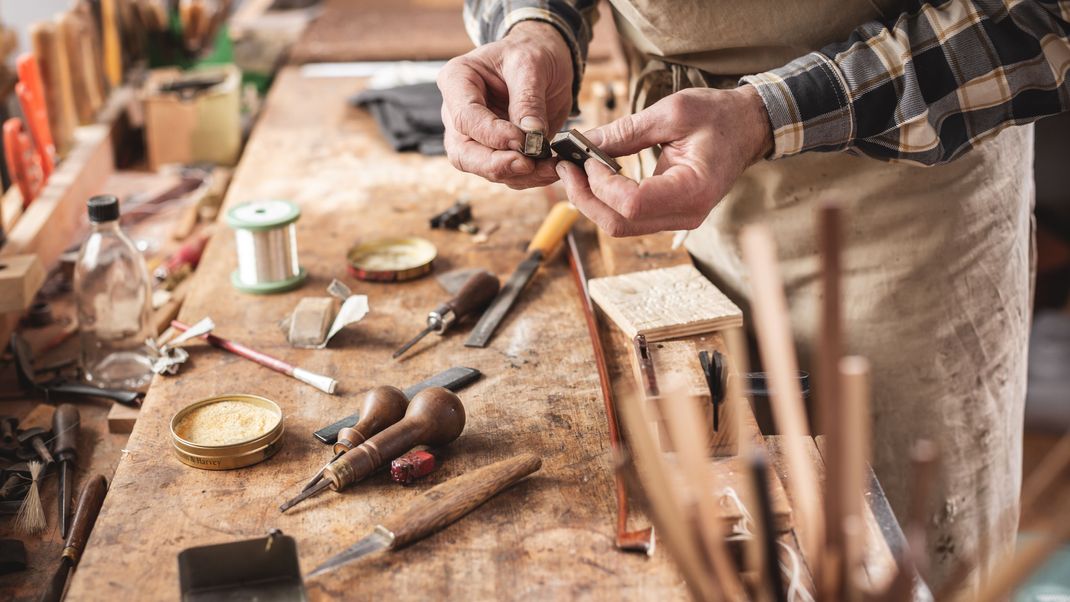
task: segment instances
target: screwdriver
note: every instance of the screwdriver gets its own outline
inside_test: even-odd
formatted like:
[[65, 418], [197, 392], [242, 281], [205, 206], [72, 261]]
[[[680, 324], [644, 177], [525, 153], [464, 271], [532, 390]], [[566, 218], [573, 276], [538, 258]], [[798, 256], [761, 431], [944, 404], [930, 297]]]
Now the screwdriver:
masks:
[[497, 296], [500, 286], [499, 280], [493, 275], [485, 271], [479, 271], [470, 276], [455, 296], [442, 304], [428, 314], [426, 328], [391, 355], [395, 360], [423, 338], [432, 332], [442, 335], [456, 322], [471, 314], [482, 310]]
[[404, 392], [394, 386], [381, 386], [371, 389], [366, 395], [360, 409], [360, 418], [354, 426], [341, 429], [333, 448], [335, 455], [303, 488], [302, 492], [311, 488], [319, 481], [327, 467], [348, 451], [361, 444], [366, 440], [386, 428], [398, 422], [404, 417], [409, 401]]
[[345, 551], [331, 558], [310, 573], [309, 577], [320, 575], [374, 552], [399, 549], [434, 533], [459, 519], [514, 483], [541, 468], [541, 459], [534, 455], [525, 453], [480, 468], [440, 484], [420, 495], [404, 507], [396, 511], [379, 523], [369, 534]]
[[77, 456], [77, 450], [80, 427], [80, 417], [78, 409], [73, 404], [60, 404], [53, 415], [53, 431], [55, 439], [54, 447], [55, 457], [59, 463], [60, 469], [58, 489], [59, 493], [58, 501], [61, 530], [61, 537], [66, 538], [70, 522], [72, 473]]
[[416, 395], [409, 404], [404, 418], [343, 455], [325, 468], [319, 482], [280, 506], [280, 512], [284, 512], [300, 502], [329, 488], [338, 491], [370, 475], [377, 469], [417, 445], [444, 446], [457, 438], [464, 428], [466, 416], [463, 405], [457, 395], [441, 387], [434, 387], [425, 390]]

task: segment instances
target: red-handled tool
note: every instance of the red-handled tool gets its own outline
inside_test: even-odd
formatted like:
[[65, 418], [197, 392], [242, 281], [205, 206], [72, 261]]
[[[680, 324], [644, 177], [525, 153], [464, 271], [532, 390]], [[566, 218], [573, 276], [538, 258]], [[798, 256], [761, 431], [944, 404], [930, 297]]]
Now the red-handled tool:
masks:
[[39, 65], [34, 55], [30, 53], [24, 53], [17, 60], [17, 70], [19, 82], [16, 86], [16, 92], [29, 129], [34, 142], [45, 181], [51, 176], [55, 163], [56, 150], [49, 122], [49, 117]]
[[25, 208], [35, 199], [43, 186], [44, 179], [41, 166], [38, 158], [34, 153], [34, 147], [29, 137], [24, 133], [22, 120], [18, 118], [10, 118], [3, 124], [3, 131], [4, 151], [9, 173], [13, 182], [17, 185]]

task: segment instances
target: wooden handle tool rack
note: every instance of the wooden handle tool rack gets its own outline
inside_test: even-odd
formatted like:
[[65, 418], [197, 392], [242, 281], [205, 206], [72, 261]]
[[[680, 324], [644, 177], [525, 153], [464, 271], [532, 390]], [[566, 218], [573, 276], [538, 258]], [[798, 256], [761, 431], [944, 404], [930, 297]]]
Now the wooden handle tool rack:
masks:
[[11, 187], [1, 198], [4, 231], [8, 234], [6, 242], [0, 251], [0, 340], [8, 340], [22, 313], [30, 304], [44, 282], [46, 273], [72, 243], [85, 211], [85, 202], [90, 197], [101, 192], [105, 182], [115, 170], [114, 145], [116, 125], [134, 97], [132, 88], [121, 87], [114, 91], [99, 116], [98, 122], [75, 130], [74, 145], [63, 161], [56, 168], [38, 197], [23, 211], [23, 202], [17, 187]]

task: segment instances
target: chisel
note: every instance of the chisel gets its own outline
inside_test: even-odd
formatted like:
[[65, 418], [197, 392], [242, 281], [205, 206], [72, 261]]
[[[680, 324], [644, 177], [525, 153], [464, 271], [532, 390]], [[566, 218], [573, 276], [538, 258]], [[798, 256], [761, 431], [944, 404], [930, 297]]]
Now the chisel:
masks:
[[390, 386], [380, 386], [372, 389], [366, 395], [360, 410], [360, 418], [354, 426], [341, 428], [333, 448], [335, 455], [328, 463], [324, 465], [304, 487], [302, 492], [314, 487], [329, 465], [340, 458], [344, 454], [386, 428], [400, 421], [405, 415], [409, 399], [401, 389]]
[[72, 474], [77, 457], [78, 440], [80, 428], [80, 417], [78, 409], [73, 404], [61, 404], [53, 414], [54, 455], [60, 467], [58, 491], [58, 497], [61, 537], [67, 537], [70, 519]]
[[485, 308], [495, 297], [499, 293], [500, 284], [497, 277], [485, 271], [473, 273], [454, 297], [440, 305], [428, 314], [426, 328], [394, 352], [392, 357], [396, 359], [429, 334], [433, 332], [441, 336], [456, 322]]
[[343, 455], [324, 469], [322, 478], [313, 487], [303, 490], [299, 495], [280, 506], [280, 512], [284, 512], [300, 502], [329, 488], [338, 491], [365, 478], [379, 468], [417, 445], [442, 446], [454, 441], [463, 430], [466, 419], [463, 404], [455, 394], [443, 388], [425, 389], [413, 398], [408, 407], [404, 418]]
[[57, 602], [63, 599], [63, 594], [70, 576], [75, 570], [102, 506], [108, 487], [105, 477], [98, 475], [86, 482], [79, 497], [78, 505], [60, 562], [40, 600], [44, 602]]
[[481, 348], [486, 346], [497, 328], [515, 302], [542, 262], [562, 240], [578, 217], [579, 213], [576, 208], [566, 201], [562, 201], [555, 204], [535, 235], [527, 249], [527, 257], [516, 269], [477, 324], [464, 346]]
[[416, 497], [413, 501], [381, 521], [369, 534], [345, 551], [331, 558], [310, 573], [309, 578], [328, 572], [371, 553], [386, 550], [396, 550], [422, 539], [453, 523], [511, 485], [541, 468], [541, 459], [531, 454], [523, 454], [480, 468], [445, 482]]

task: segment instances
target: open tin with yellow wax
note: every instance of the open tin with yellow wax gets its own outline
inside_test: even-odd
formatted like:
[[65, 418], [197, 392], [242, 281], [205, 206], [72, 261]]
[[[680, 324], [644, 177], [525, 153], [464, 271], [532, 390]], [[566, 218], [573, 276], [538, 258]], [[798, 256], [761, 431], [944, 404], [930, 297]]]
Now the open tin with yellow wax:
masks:
[[174, 449], [180, 461], [192, 467], [209, 470], [226, 470], [250, 466], [273, 456], [281, 445], [284, 428], [282, 411], [274, 401], [260, 396], [245, 394], [228, 394], [197, 401], [177, 412], [171, 420], [170, 427]]
[[398, 282], [416, 279], [431, 272], [433, 262], [437, 255], [437, 249], [430, 241], [416, 237], [406, 237], [375, 240], [359, 244], [351, 248], [347, 254], [348, 268], [351, 275], [361, 280], [387, 282]]

